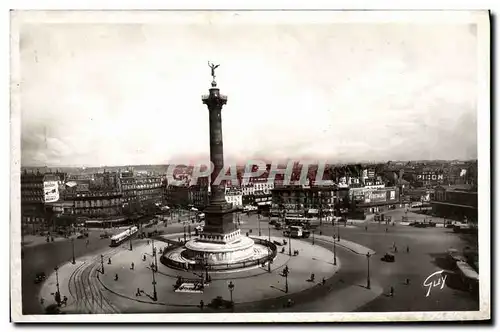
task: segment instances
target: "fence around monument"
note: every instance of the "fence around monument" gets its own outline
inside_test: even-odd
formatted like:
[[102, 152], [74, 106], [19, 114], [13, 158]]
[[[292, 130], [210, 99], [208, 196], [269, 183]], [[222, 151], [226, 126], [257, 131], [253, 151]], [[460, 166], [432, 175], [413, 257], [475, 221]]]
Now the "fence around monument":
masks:
[[196, 263], [183, 263], [175, 261], [165, 256], [169, 252], [165, 250], [159, 260], [165, 265], [171, 267], [175, 269], [188, 270], [198, 270], [219, 271], [232, 270], [251, 267], [261, 265], [274, 260], [278, 252], [277, 246], [273, 243], [267, 240], [262, 239], [258, 238], [252, 238], [256, 244], [259, 244], [268, 247], [270, 250], [270, 254], [264, 257], [257, 259], [246, 261], [227, 264], [221, 264], [207, 265]]

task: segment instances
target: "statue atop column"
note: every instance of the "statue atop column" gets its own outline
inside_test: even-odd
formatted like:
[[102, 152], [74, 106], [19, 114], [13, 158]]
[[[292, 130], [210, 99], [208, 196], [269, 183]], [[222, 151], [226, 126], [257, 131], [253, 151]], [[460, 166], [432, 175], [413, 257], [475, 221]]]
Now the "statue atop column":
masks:
[[213, 79], [213, 83], [215, 83], [215, 77], [216, 77], [215, 73], [215, 69], [217, 69], [220, 65], [221, 64], [216, 65], [212, 63], [209, 61], [208, 60], [208, 65], [211, 69], [211, 75]]

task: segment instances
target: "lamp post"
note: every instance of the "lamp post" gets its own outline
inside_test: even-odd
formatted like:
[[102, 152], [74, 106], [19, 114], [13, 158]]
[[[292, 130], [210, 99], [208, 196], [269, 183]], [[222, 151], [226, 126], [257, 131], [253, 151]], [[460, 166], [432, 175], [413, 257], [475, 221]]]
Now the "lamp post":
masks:
[[333, 236], [333, 241], [334, 257], [334, 264], [336, 267], [337, 263], [336, 250], [336, 244], [335, 233]]
[[74, 239], [74, 238], [71, 239], [72, 245], [72, 264], [76, 264], [75, 257]]
[[156, 285], [155, 274], [155, 270], [153, 269], [151, 269], [152, 273], [152, 277], [153, 293], [153, 301], [157, 301], [157, 296]]
[[101, 273], [104, 274], [104, 257], [101, 253]]
[[186, 241], [186, 225], [184, 222], [183, 226], [184, 240], [185, 243]]
[[153, 248], [154, 262], [155, 266], [154, 268], [156, 273], [158, 271], [157, 264], [157, 253], [156, 248]]
[[313, 237], [312, 238], [312, 245], [315, 245], [315, 230], [312, 230]]
[[258, 218], [258, 222], [259, 232], [259, 236], [261, 236], [261, 229], [260, 218]]
[[336, 241], [340, 241], [340, 225], [338, 221], [337, 224], [337, 238], [338, 240]]
[[366, 255], [367, 259], [367, 289], [369, 289], [371, 288], [370, 281], [370, 259], [371, 255], [369, 251]]
[[58, 277], [58, 269], [60, 269], [56, 266], [54, 269], [56, 274], [56, 283], [57, 293], [60, 294], [59, 282]]
[[191, 239], [191, 224], [188, 224], [188, 229], [189, 239]]
[[235, 287], [235, 286], [231, 280], [228, 285], [228, 288], [230, 292], [230, 301], [232, 305], [233, 303], [233, 291]]
[[130, 251], [134, 250], [133, 249], [132, 240], [132, 235], [130, 235], [129, 242], [130, 247]]
[[272, 252], [269, 248], [269, 253], [270, 253], [269, 257], [268, 266], [268, 272], [271, 273], [271, 269], [272, 257]]
[[210, 279], [209, 273], [208, 270], [208, 264], [206, 256], [204, 259], [205, 273], [205, 277], [207, 281], [207, 283]]
[[288, 232], [289, 238], [289, 242], [288, 240], [289, 244], [289, 256], [293, 255], [292, 254], [291, 249], [291, 229], [290, 227]]
[[286, 266], [283, 272], [285, 279], [285, 291], [287, 294], [289, 290], [288, 283], [288, 277], [289, 271], [288, 266]]
[[318, 192], [319, 206], [319, 215], [320, 227], [320, 231], [322, 227], [322, 192], [320, 191]]

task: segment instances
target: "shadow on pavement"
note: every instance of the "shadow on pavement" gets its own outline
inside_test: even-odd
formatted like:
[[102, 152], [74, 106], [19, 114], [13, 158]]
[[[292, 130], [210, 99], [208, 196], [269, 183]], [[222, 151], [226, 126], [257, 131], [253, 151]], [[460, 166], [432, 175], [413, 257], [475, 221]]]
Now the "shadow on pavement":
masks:
[[452, 289], [457, 290], [464, 291], [468, 291], [467, 285], [463, 282], [459, 274], [453, 272], [445, 271], [446, 272], [442, 272], [443, 276], [446, 276], [446, 280], [445, 282], [446, 286]]
[[313, 257], [312, 260], [320, 261], [330, 265], [332, 265], [336, 266], [335, 264], [329, 261], [324, 260], [317, 258]]
[[439, 268], [445, 270], [454, 271], [456, 270], [456, 266], [453, 261], [451, 261], [448, 255], [444, 253], [430, 253], [429, 255], [433, 260], [430, 262]]
[[284, 293], [286, 293], [286, 290], [280, 288], [273, 285], [270, 285], [270, 287], [280, 291]]

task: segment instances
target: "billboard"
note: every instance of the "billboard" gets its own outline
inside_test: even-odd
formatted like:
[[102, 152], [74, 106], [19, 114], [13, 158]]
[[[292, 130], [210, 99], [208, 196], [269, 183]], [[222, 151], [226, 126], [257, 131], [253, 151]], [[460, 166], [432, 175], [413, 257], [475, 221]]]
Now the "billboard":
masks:
[[43, 188], [44, 186], [44, 202], [46, 203], [50, 203], [57, 202], [59, 199], [58, 181], [44, 181]]
[[387, 196], [387, 194], [386, 190], [373, 190], [375, 191], [370, 191], [365, 194], [365, 203], [375, 203], [386, 202]]

